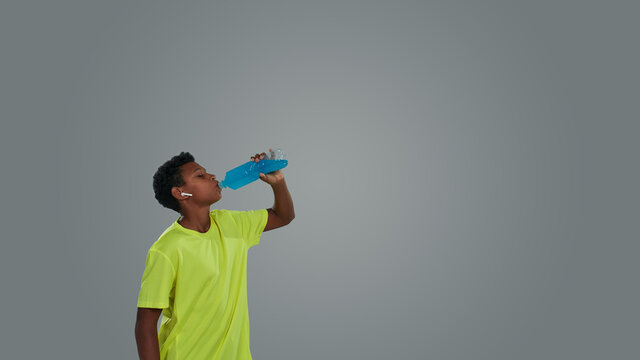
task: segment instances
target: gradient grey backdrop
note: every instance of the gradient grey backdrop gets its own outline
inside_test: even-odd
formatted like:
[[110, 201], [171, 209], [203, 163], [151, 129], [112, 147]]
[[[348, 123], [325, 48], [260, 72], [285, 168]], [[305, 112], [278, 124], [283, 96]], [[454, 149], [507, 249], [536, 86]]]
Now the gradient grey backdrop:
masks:
[[[198, 1], [4, 1], [0, 8], [2, 149], [2, 315], [0, 339], [3, 359], [136, 359], [134, 332], [137, 297], [147, 249], [178, 215], [155, 202], [151, 177], [159, 165], [183, 150], [218, 176], [257, 153], [277, 145], [287, 152], [290, 164], [284, 171], [298, 217], [287, 227], [263, 234], [261, 244], [249, 251], [248, 286], [252, 352], [256, 360], [309, 359], [639, 359], [639, 172], [639, 6], [630, 1]], [[239, 190], [227, 190], [213, 208], [248, 210], [273, 206], [271, 188], [259, 180]]]

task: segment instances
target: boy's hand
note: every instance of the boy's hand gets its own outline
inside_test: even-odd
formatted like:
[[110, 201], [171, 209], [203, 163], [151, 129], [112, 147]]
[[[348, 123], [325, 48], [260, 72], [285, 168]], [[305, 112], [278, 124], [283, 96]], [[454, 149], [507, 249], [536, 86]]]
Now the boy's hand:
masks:
[[[261, 180], [273, 186], [278, 184], [284, 181], [284, 176], [280, 170], [277, 170], [267, 174], [260, 173], [259, 175]], [[251, 157], [251, 161], [255, 161], [256, 163], [265, 158], [266, 154], [264, 151], [263, 153], [259, 154], [258, 153]]]

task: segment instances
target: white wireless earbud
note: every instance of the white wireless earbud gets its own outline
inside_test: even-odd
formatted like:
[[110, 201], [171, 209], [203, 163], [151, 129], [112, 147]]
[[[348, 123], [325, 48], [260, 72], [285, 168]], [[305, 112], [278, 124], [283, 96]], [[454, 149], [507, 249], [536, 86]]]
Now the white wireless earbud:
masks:
[[193, 195], [189, 193], [181, 192], [181, 195], [186, 196], [193, 196]]

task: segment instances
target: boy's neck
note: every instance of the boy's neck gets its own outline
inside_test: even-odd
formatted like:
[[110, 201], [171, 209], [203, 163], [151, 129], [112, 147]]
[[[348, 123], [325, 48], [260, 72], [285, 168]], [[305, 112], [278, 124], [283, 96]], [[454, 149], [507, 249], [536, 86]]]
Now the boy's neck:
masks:
[[207, 213], [201, 212], [196, 214], [192, 214], [186, 213], [181, 215], [183, 216], [178, 221], [178, 223], [185, 228], [193, 230], [202, 233], [206, 233], [210, 228], [211, 224], [211, 220], [209, 215], [209, 211], [205, 212]]

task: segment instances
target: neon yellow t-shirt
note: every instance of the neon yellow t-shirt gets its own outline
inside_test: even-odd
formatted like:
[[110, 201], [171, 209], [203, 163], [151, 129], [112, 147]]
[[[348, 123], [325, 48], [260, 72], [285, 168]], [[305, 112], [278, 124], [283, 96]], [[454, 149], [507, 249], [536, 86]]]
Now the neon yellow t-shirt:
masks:
[[168, 227], [148, 251], [145, 268], [142, 278], [137, 306], [143, 308], [163, 308], [161, 325], [158, 334], [161, 360], [190, 359], [215, 360], [219, 359], [252, 360], [249, 341], [250, 337], [246, 282], [247, 253], [249, 248], [258, 244], [268, 218], [267, 209], [243, 211], [216, 209], [210, 212], [211, 225], [206, 234], [185, 228], [176, 221]]

